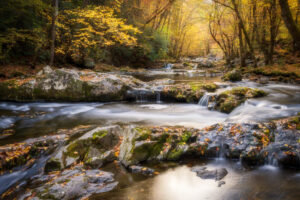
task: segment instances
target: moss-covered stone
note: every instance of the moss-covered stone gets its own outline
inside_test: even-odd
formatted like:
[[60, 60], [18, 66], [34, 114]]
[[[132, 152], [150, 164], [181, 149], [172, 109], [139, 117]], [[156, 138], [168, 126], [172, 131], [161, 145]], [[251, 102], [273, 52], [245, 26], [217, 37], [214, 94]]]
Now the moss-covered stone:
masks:
[[232, 70], [234, 71], [231, 71], [227, 73], [222, 77], [224, 81], [230, 81], [234, 82], [243, 80], [242, 79], [242, 75], [241, 72], [237, 70]]
[[60, 171], [62, 168], [61, 163], [58, 159], [52, 158], [46, 163], [44, 170], [47, 173], [54, 171]]
[[140, 127], [136, 127], [135, 129], [138, 133], [139, 134], [135, 140], [138, 141], [144, 140], [148, 139], [151, 135], [151, 132], [149, 128]]
[[262, 97], [267, 95], [267, 93], [262, 90], [254, 88], [242, 87], [237, 87], [230, 90], [225, 91], [218, 95], [217, 100], [217, 109], [225, 113], [229, 113], [238, 106], [243, 103], [248, 99], [251, 98], [255, 98]]
[[108, 131], [106, 130], [100, 130], [102, 131], [95, 132], [92, 137], [93, 141], [94, 140], [100, 139], [104, 137], [108, 134]]

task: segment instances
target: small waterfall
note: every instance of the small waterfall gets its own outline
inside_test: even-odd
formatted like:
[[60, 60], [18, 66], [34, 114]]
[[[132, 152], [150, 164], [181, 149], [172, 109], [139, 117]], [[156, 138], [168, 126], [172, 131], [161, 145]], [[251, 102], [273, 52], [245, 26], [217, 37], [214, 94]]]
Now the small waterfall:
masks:
[[193, 69], [196, 70], [197, 70], [198, 66], [198, 64], [195, 64]]
[[146, 102], [147, 100], [147, 96], [145, 91], [141, 90], [137, 91], [136, 91], [135, 95], [136, 99], [136, 102]]
[[170, 70], [173, 68], [173, 64], [169, 63], [165, 65], [165, 69]]
[[198, 104], [202, 106], [207, 107], [208, 106], [211, 95], [207, 93], [206, 94], [205, 93], [199, 101]]
[[160, 91], [157, 91], [156, 94], [156, 103], [161, 103], [161, 96]]

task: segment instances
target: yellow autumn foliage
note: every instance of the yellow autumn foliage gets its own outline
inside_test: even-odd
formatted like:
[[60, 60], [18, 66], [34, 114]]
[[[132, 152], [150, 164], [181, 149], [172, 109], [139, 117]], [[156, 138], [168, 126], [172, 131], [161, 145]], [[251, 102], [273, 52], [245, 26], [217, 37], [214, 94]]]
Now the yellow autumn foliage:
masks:
[[57, 42], [56, 55], [70, 56], [74, 59], [81, 59], [88, 55], [92, 52], [97, 50], [98, 51], [113, 45], [118, 45], [133, 46], [137, 44], [137, 40], [135, 36], [141, 32], [139, 30], [131, 25], [127, 25], [124, 20], [115, 16], [113, 8], [102, 6], [96, 7], [87, 7], [89, 8], [67, 10], [63, 12], [62, 11], [58, 17], [57, 24], [58, 29], [57, 32]]

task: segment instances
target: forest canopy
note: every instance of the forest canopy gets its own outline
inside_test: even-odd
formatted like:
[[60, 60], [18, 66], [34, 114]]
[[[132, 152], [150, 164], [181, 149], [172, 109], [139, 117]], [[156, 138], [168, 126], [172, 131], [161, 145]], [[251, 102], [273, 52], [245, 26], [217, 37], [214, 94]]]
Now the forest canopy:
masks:
[[169, 59], [178, 59], [184, 57], [194, 57], [212, 54], [224, 56], [229, 65], [233, 59], [239, 58], [241, 67], [245, 65], [245, 59], [253, 59], [256, 66], [257, 57], [263, 59], [266, 65], [273, 63], [275, 58], [290, 52], [299, 52], [300, 46], [299, 18], [300, 12], [300, 0], [294, 0], [143, 0], [32, 0], [28, 1], [18, 0], [0, 1], [0, 63], [4, 64], [17, 62], [21, 64], [28, 63], [34, 66], [38, 63], [62, 64], [66, 63], [88, 67], [98, 62], [102, 62], [117, 65], [145, 66], [155, 61]]

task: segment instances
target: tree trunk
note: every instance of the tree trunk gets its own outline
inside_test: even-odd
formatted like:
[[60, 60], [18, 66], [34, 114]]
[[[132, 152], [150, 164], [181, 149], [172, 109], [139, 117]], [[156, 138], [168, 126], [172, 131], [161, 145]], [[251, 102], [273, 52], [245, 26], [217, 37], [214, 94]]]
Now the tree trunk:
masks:
[[245, 59], [244, 47], [243, 42], [243, 36], [240, 23], [239, 24], [238, 26], [239, 40], [240, 56], [240, 65], [241, 67], [245, 67], [246, 66]]
[[245, 39], [250, 50], [250, 53], [252, 58], [254, 62], [254, 67], [258, 66], [257, 65], [256, 59], [254, 54], [254, 50], [248, 34], [246, 29], [242, 18], [239, 11], [238, 6], [235, 0], [231, 0], [232, 4], [233, 4], [235, 13], [238, 19], [240, 25], [245, 37]]
[[295, 51], [300, 51], [300, 31], [295, 22], [293, 19], [287, 0], [279, 0], [279, 4], [281, 8], [281, 15], [286, 26], [292, 38], [295, 45]]
[[50, 57], [50, 61], [49, 65], [52, 66], [54, 62], [55, 51], [55, 47], [56, 31], [56, 24], [55, 24], [57, 16], [58, 16], [58, 0], [53, 0], [53, 4], [54, 10], [52, 18], [51, 33], [51, 42]]

